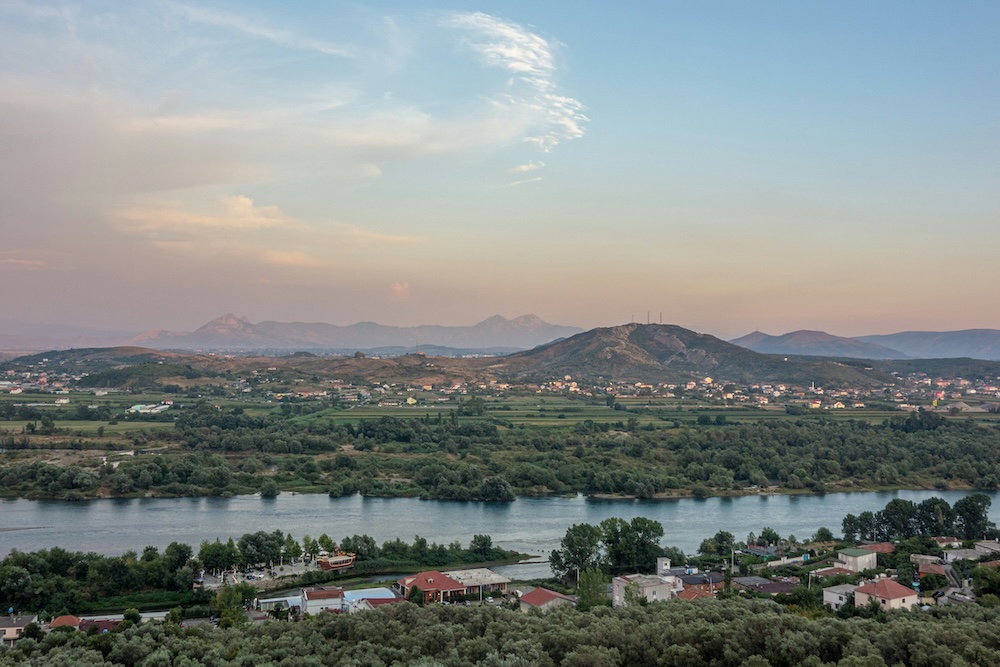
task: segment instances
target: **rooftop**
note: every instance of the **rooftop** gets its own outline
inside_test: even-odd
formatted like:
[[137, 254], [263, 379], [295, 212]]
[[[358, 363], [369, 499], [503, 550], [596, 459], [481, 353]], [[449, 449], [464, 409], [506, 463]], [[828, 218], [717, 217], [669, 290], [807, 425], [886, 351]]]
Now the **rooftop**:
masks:
[[531, 606], [540, 606], [556, 599], [561, 599], [576, 603], [573, 598], [545, 588], [538, 587], [527, 593], [521, 596], [520, 601]]
[[876, 552], [873, 550], [858, 548], [850, 548], [846, 549], [843, 549], [838, 552], [841, 555], [852, 557], [859, 557], [868, 555]]
[[475, 568], [471, 569], [443, 572], [443, 574], [460, 583], [466, 587], [481, 586], [510, 583], [510, 579], [494, 572], [487, 568]]
[[856, 592], [860, 592], [875, 597], [885, 599], [897, 599], [916, 595], [916, 591], [897, 582], [890, 579], [881, 579], [870, 583], [856, 589]]

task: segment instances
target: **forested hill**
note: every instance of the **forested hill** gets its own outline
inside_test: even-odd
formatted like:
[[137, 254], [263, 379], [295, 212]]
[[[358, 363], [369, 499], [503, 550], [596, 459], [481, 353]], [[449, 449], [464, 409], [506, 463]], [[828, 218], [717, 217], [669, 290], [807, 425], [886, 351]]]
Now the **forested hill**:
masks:
[[536, 377], [569, 374], [575, 378], [660, 381], [686, 381], [697, 375], [710, 375], [734, 381], [761, 382], [811, 383], [837, 385], [871, 386], [893, 380], [890, 376], [855, 365], [830, 361], [804, 360], [757, 353], [706, 334], [701, 334], [675, 325], [633, 324], [594, 329], [568, 338], [506, 357], [499, 368], [515, 376]]

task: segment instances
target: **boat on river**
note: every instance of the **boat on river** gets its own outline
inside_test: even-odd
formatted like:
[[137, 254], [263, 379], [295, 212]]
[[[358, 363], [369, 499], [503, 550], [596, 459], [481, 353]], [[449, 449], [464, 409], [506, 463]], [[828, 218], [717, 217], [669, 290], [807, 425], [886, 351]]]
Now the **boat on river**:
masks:
[[348, 569], [354, 566], [356, 558], [356, 554], [337, 551], [333, 554], [322, 552], [318, 555], [316, 561], [321, 570], [328, 571], [335, 571]]

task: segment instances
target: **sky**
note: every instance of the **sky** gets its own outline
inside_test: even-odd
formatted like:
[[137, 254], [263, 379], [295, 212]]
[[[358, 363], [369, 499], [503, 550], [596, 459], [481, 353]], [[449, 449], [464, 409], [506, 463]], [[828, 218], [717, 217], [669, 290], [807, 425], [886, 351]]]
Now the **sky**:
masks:
[[589, 0], [432, 2], [43, 2], [0, 0], [0, 329], [53, 323], [106, 331], [191, 330], [226, 312], [263, 321], [470, 325], [492, 315], [536, 314], [546, 321], [587, 328], [651, 319], [731, 338], [757, 329], [774, 334], [812, 328], [840, 335], [1000, 327], [1000, 2], [634, 2], [621, 9]]

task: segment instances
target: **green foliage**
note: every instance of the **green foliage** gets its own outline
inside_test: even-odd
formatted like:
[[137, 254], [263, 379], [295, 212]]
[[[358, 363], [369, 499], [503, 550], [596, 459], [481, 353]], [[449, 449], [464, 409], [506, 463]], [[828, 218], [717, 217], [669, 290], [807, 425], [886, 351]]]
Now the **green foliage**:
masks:
[[467, 665], [628, 665], [632, 666], [787, 665], [862, 667], [881, 665], [1000, 665], [1000, 651], [995, 640], [1000, 610], [977, 607], [938, 607], [925, 612], [887, 614], [879, 610], [851, 610], [849, 618], [819, 617], [793, 613], [769, 600], [730, 599], [689, 603], [681, 601], [616, 609], [597, 607], [585, 612], [563, 607], [546, 614], [527, 614], [490, 606], [388, 605], [372, 612], [350, 615], [323, 614], [298, 623], [273, 622], [250, 628], [180, 628], [175, 625], [144, 624], [119, 633], [90, 636], [80, 633], [56, 633], [41, 641], [23, 640], [12, 650], [0, 654], [0, 667], [81, 665], [110, 667], [148, 665], [195, 667], [211, 665], [406, 665], [463, 667]]
[[[0, 496], [72, 498], [97, 496], [184, 495], [324, 490], [332, 495], [415, 496], [437, 499], [507, 501], [515, 496], [566, 493], [626, 495], [646, 498], [664, 494], [711, 496], [737, 488], [774, 484], [789, 489], [828, 490], [940, 484], [986, 489], [1000, 487], [1000, 448], [995, 447], [996, 429], [924, 413], [895, 418], [879, 424], [850, 420], [771, 419], [757, 423], [723, 423], [719, 415], [699, 415], [711, 424], [656, 428], [631, 414], [629, 423], [582, 420], [567, 430], [554, 427], [500, 428], [496, 409], [451, 420], [386, 417], [352, 424], [302, 416], [325, 408], [320, 405], [285, 404], [270, 414], [217, 410], [208, 403], [162, 413], [175, 421], [174, 427], [133, 434], [134, 442], [161, 445], [162, 455], [126, 459], [116, 467], [89, 468], [10, 460], [0, 465]], [[7, 449], [31, 448], [31, 434], [9, 436], [1, 443]], [[464, 401], [462, 411], [478, 413], [479, 397]], [[265, 471], [260, 457], [271, 457], [273, 464]], [[921, 514], [918, 521], [932, 521], [939, 517]]]
[[610, 600], [606, 592], [607, 585], [609, 581], [608, 577], [601, 571], [595, 568], [587, 568], [579, 573], [579, 579], [576, 590], [577, 600], [577, 608], [581, 611], [587, 611], [596, 606], [610, 605]]
[[842, 527], [845, 541], [868, 540], [904, 540], [917, 536], [946, 536], [955, 534], [966, 539], [982, 539], [997, 535], [997, 527], [989, 520], [990, 498], [981, 492], [962, 497], [953, 508], [941, 498], [933, 497], [918, 504], [900, 499], [892, 499], [879, 513], [863, 512], [857, 516], [849, 514], [843, 518]]

